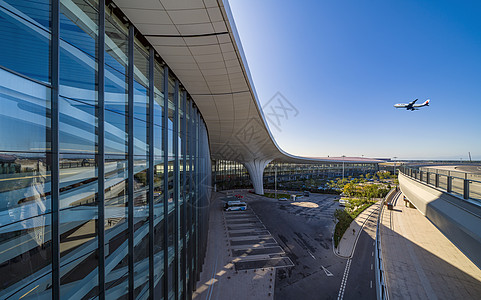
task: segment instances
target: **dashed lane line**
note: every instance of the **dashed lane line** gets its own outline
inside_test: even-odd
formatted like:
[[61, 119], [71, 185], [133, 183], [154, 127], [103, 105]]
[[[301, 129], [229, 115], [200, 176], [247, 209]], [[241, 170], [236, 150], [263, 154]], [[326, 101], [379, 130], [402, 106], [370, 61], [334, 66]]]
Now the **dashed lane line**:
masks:
[[347, 261], [341, 284], [337, 300], [342, 300], [344, 295], [345, 290], [349, 272], [351, 263], [351, 259], [349, 258]]

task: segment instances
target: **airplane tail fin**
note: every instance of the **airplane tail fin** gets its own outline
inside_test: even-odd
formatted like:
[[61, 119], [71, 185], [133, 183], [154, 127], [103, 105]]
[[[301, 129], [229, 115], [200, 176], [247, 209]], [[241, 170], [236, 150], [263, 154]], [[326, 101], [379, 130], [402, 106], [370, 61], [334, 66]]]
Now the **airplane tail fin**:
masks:
[[431, 99], [427, 99], [423, 104], [424, 105], [429, 106], [430, 100]]

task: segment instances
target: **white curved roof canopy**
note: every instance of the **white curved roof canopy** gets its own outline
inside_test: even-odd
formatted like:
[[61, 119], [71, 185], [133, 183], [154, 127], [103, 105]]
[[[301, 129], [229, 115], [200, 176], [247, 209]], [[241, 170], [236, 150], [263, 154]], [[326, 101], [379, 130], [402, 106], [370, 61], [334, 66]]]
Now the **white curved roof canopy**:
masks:
[[[272, 160], [302, 163], [330, 161], [343, 162], [343, 158], [304, 158], [287, 154], [279, 148], [269, 130], [260, 106], [227, 0], [144, 0], [140, 1], [124, 0], [114, 0], [115, 4], [124, 12], [129, 19], [154, 47], [183, 84], [194, 100], [202, 114], [208, 129], [212, 159], [224, 159], [245, 162], [257, 160]], [[346, 157], [344, 162], [366, 162], [374, 163], [379, 161], [365, 158], [350, 159]]]

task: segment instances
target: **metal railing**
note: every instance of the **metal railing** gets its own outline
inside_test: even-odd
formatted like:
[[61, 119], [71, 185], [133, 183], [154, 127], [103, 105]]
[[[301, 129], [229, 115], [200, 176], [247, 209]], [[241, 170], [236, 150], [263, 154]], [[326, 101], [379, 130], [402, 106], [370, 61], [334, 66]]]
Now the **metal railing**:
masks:
[[479, 174], [471, 173], [427, 167], [411, 167], [403, 166], [398, 169], [405, 175], [443, 191], [466, 200], [472, 200], [479, 205], [481, 205], [481, 175]]
[[376, 285], [377, 299], [382, 300], [387, 300], [389, 299], [383, 261], [381, 242], [380, 227], [382, 220], [382, 214], [384, 207], [384, 202], [391, 202], [393, 198], [396, 194], [398, 192], [398, 188], [396, 187], [389, 192], [385, 198], [380, 203], [379, 215], [378, 215], [376, 232], [375, 251], [375, 271]]

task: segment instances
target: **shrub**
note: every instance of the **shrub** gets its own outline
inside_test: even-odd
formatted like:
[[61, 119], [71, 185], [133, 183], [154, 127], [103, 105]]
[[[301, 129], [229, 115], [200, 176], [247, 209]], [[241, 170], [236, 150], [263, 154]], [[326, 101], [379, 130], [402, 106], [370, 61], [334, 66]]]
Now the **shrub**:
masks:
[[335, 227], [334, 234], [334, 242], [336, 249], [342, 237], [345, 232], [349, 227], [352, 221], [362, 212], [370, 206], [376, 202], [368, 201], [364, 199], [349, 199], [349, 204], [344, 211], [344, 209], [336, 209], [334, 215], [338, 221]]

